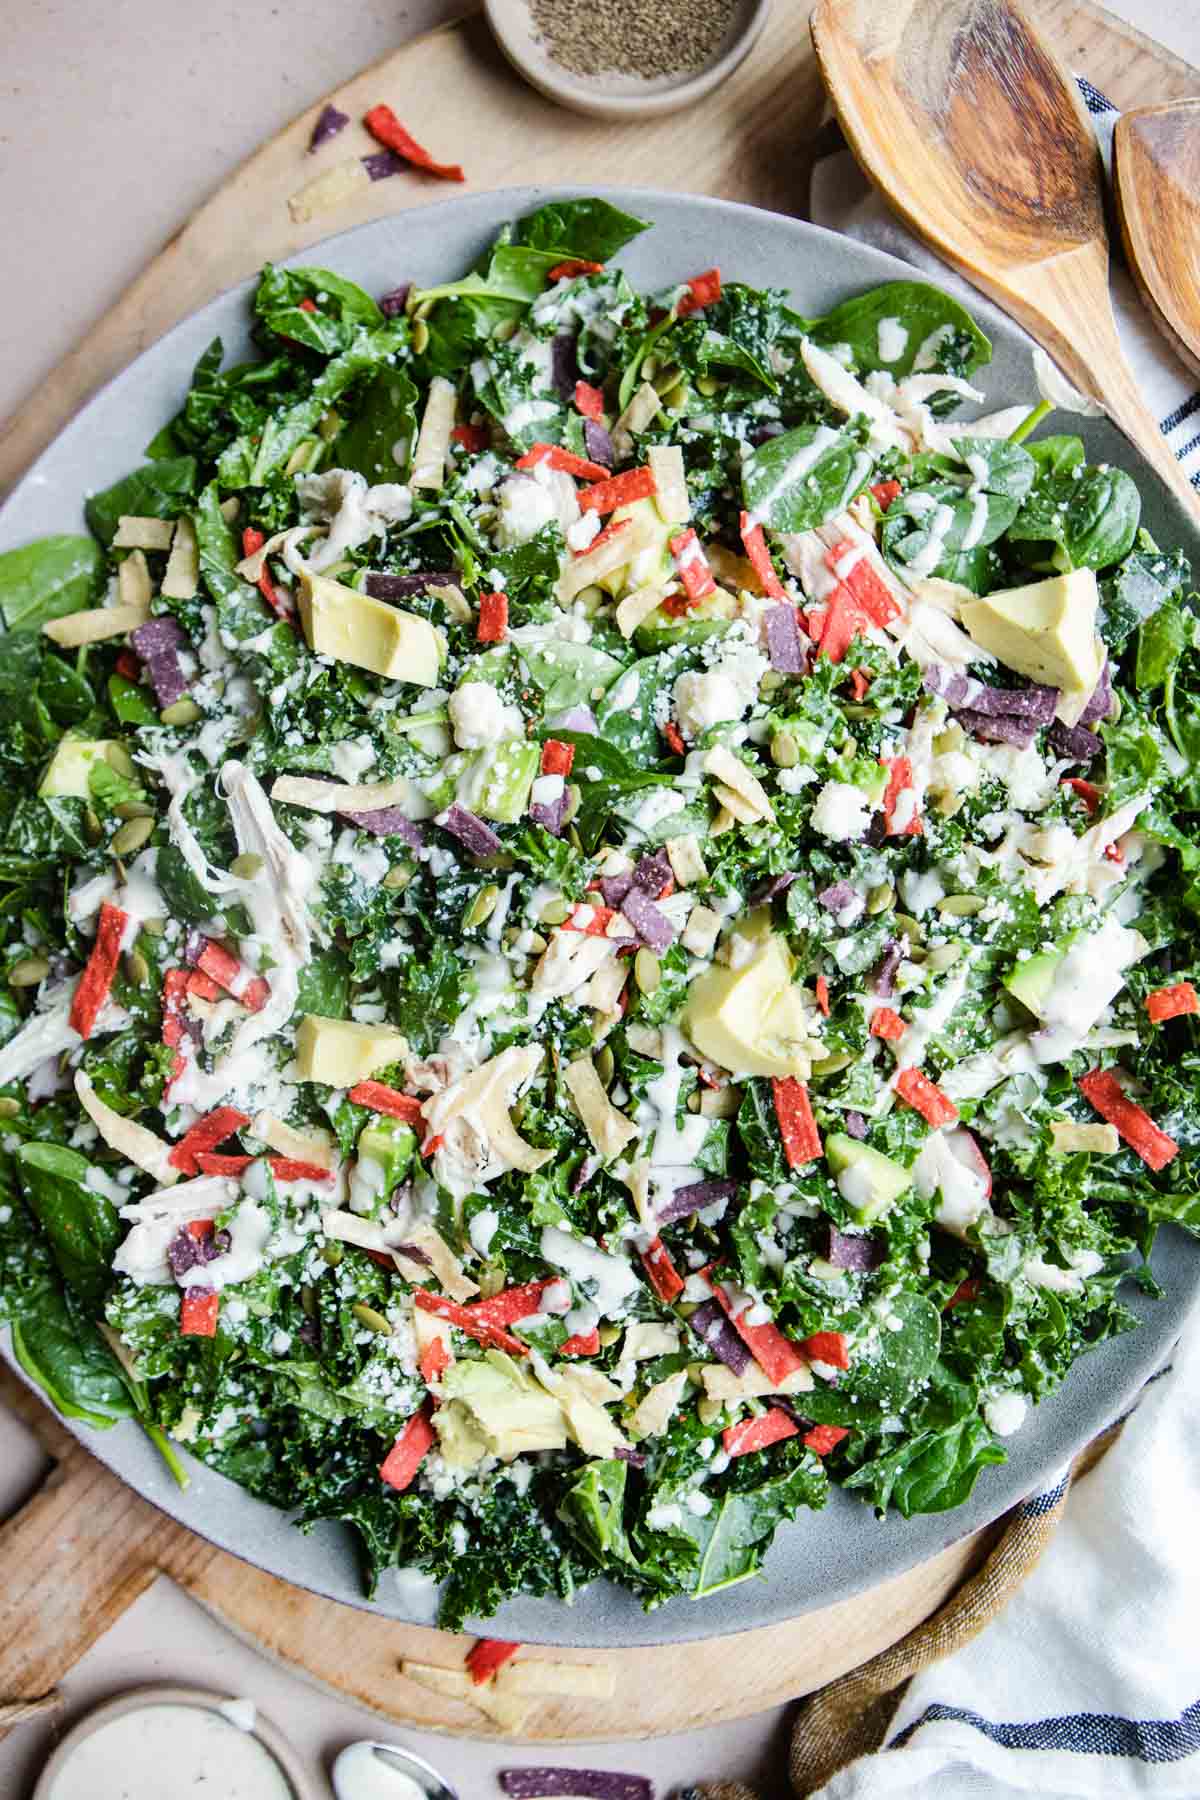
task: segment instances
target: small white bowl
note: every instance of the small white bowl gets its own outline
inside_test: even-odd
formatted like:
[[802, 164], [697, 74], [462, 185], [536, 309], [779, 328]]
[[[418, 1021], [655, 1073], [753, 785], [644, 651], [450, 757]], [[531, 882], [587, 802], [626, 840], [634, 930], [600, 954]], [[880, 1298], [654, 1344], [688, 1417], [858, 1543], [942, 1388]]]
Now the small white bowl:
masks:
[[484, 10], [498, 43], [511, 65], [545, 96], [578, 112], [603, 119], [628, 120], [661, 116], [698, 101], [734, 72], [755, 44], [770, 11], [770, 0], [736, 0], [730, 27], [712, 59], [697, 71], [685, 70], [651, 79], [609, 71], [593, 76], [577, 75], [553, 59], [535, 32], [528, 0], [484, 0]]

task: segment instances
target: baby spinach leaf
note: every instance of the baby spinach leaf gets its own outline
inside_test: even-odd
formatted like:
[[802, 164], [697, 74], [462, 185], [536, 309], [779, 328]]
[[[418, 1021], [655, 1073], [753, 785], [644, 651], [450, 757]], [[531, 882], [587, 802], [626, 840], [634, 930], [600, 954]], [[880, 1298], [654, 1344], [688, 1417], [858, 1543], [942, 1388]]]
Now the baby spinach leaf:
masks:
[[52, 1287], [41, 1296], [37, 1307], [12, 1323], [12, 1349], [22, 1369], [43, 1391], [61, 1413], [98, 1429], [108, 1429], [120, 1419], [134, 1416], [135, 1406], [116, 1359], [88, 1320], [75, 1317], [62, 1291]]
[[337, 438], [336, 455], [339, 466], [361, 473], [369, 484], [399, 481], [407, 464], [416, 436], [417, 389], [402, 368], [386, 368], [368, 384], [356, 403], [352, 420]]
[[878, 1401], [891, 1411], [899, 1412], [908, 1404], [931, 1372], [939, 1355], [941, 1340], [941, 1315], [927, 1297], [913, 1292], [902, 1292], [890, 1301], [873, 1347], [855, 1359], [853, 1377], [855, 1392]]
[[605, 263], [628, 242], [648, 228], [648, 222], [624, 212], [598, 197], [549, 203], [517, 222], [513, 234], [514, 244], [551, 254], [558, 260], [576, 258]]
[[72, 611], [86, 608], [94, 593], [102, 559], [95, 542], [87, 537], [62, 535], [45, 538], [0, 555], [0, 615], [7, 630], [20, 626], [31, 630]]
[[1155, 688], [1162, 687], [1193, 640], [1195, 619], [1175, 602], [1164, 605], [1143, 622], [1138, 632], [1135, 667], [1135, 683], [1138, 688]]
[[1111, 652], [1119, 652], [1139, 625], [1154, 617], [1168, 600], [1181, 598], [1191, 581], [1190, 563], [1182, 551], [1159, 552], [1148, 539], [1148, 534], [1140, 533], [1142, 541], [1111, 574], [1101, 579], [1098, 628]]
[[628, 1539], [624, 1524], [624, 1507], [628, 1464], [616, 1459], [597, 1459], [589, 1462], [567, 1488], [560, 1503], [557, 1516], [599, 1562], [616, 1561], [636, 1566], [637, 1560]]
[[918, 1513], [947, 1511], [963, 1502], [969, 1495], [982, 1468], [1005, 1461], [1006, 1455], [977, 1414], [972, 1414], [940, 1430], [919, 1431], [896, 1448], [859, 1467], [843, 1484], [848, 1488], [864, 1491], [881, 1513], [894, 1503], [905, 1518]]
[[[254, 302], [256, 315], [269, 328], [292, 341], [330, 356], [346, 349], [361, 328], [372, 330], [382, 326], [384, 317], [375, 301], [354, 283], [330, 271], [318, 268], [282, 269], [266, 263], [259, 282]], [[305, 298], [313, 303], [314, 311], [299, 305]]]
[[845, 508], [867, 483], [872, 461], [849, 432], [818, 425], [804, 425], [763, 442], [742, 465], [742, 493], [745, 507], [771, 529], [790, 532], [806, 531]]
[[542, 692], [544, 709], [549, 713], [592, 700], [595, 689], [608, 689], [622, 673], [622, 664], [614, 657], [587, 644], [575, 644], [565, 640], [547, 637], [541, 644], [533, 645], [521, 644], [520, 659], [531, 680]]
[[184, 456], [159, 459], [143, 465], [107, 489], [88, 498], [85, 505], [85, 516], [92, 531], [105, 547], [111, 544], [122, 515], [171, 518], [186, 510], [186, 503], [194, 496], [197, 477], [197, 465], [194, 457]]
[[111, 1260], [122, 1234], [117, 1211], [107, 1196], [87, 1185], [91, 1166], [82, 1155], [64, 1146], [46, 1143], [24, 1144], [16, 1155], [24, 1197], [48, 1238], [54, 1258], [67, 1284], [97, 1314], [112, 1279]]
[[691, 1595], [696, 1600], [738, 1583], [754, 1574], [777, 1527], [806, 1506], [817, 1510], [827, 1502], [827, 1481], [816, 1459], [806, 1454], [783, 1469], [778, 1468], [783, 1458], [776, 1453], [760, 1453], [773, 1469], [769, 1478], [745, 1490], [728, 1492], [707, 1516], [699, 1518], [684, 1506], [680, 1530], [695, 1539], [701, 1557]]
[[1025, 448], [1002, 439], [966, 435], [952, 440], [955, 451], [971, 471], [973, 483], [990, 494], [1003, 496], [1020, 501], [1026, 496], [1037, 475], [1037, 464]]
[[1085, 462], [1086, 454], [1082, 439], [1071, 435], [1051, 435], [1025, 444], [1024, 448], [1034, 461], [1040, 475], [1049, 475], [1069, 472], [1074, 467]]
[[1108, 568], [1126, 556], [1135, 541], [1141, 510], [1140, 492], [1131, 477], [1121, 469], [1091, 465], [1081, 471], [1044, 475], [1035, 483], [1008, 532], [1010, 542], [1032, 543], [1058, 547], [1068, 567]]
[[[990, 342], [961, 305], [939, 289], [918, 281], [890, 282], [846, 300], [823, 318], [809, 322], [809, 336], [824, 348], [848, 344], [858, 371], [885, 369], [898, 380], [910, 373], [929, 370], [967, 377], [991, 358]], [[899, 354], [888, 360], [882, 353], [888, 346], [886, 328], [882, 345], [879, 331], [885, 321], [894, 321], [906, 335]]]

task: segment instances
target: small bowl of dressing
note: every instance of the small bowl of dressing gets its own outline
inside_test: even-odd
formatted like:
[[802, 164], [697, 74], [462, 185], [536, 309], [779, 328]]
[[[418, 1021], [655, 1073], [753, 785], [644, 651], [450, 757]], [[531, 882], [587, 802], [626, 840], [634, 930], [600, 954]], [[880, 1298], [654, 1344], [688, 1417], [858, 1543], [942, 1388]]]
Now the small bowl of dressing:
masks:
[[699, 101], [736, 70], [756, 42], [769, 14], [770, 0], [587, 0], [485, 0], [485, 13], [501, 49], [512, 65], [542, 94], [574, 110], [600, 118], [623, 120], [660, 116]]
[[46, 1763], [31, 1800], [210, 1800], [317, 1800], [316, 1792], [289, 1744], [249, 1701], [189, 1687], [149, 1686], [128, 1692], [91, 1711], [69, 1732]]

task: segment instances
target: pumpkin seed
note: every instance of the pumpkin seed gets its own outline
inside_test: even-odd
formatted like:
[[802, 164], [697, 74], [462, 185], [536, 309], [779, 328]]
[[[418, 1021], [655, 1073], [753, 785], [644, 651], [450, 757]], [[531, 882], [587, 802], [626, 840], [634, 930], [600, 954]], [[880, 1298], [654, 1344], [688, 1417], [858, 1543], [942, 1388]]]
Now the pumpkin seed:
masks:
[[647, 381], [652, 381], [660, 366], [658, 358], [652, 354], [648, 354], [642, 361], [639, 373], [642, 380]]
[[926, 965], [935, 972], [943, 972], [953, 966], [959, 959], [963, 951], [963, 946], [957, 942], [940, 945], [929, 951], [924, 960]]
[[944, 916], [959, 917], [969, 917], [981, 912], [987, 903], [982, 896], [967, 894], [948, 895], [938, 904], [938, 912]]
[[123, 820], [156, 816], [154, 808], [146, 802], [129, 801], [120, 803], [113, 809], [117, 816]]
[[494, 341], [505, 342], [514, 336], [518, 328], [517, 320], [511, 318], [507, 318], [500, 321], [493, 330], [491, 335]]
[[698, 391], [706, 397], [711, 397], [721, 390], [722, 384], [719, 379], [709, 374], [703, 374], [697, 378], [695, 385]]
[[159, 715], [161, 723], [168, 726], [185, 726], [196, 722], [202, 715], [201, 709], [195, 701], [184, 698], [163, 709]]
[[306, 470], [319, 452], [320, 447], [316, 439], [309, 438], [302, 441], [291, 454], [284, 468], [285, 475], [291, 476]]
[[590, 617], [599, 611], [608, 601], [608, 597], [598, 585], [592, 584], [579, 591], [574, 603], [585, 615]]
[[155, 828], [154, 818], [141, 817], [130, 820], [119, 828], [112, 838], [109, 848], [112, 855], [122, 857], [133, 854], [144, 846], [152, 835]]
[[774, 670], [767, 670], [761, 678], [759, 685], [760, 694], [767, 695], [776, 692], [784, 685], [785, 677], [781, 672]]
[[718, 1422], [724, 1411], [724, 1402], [719, 1399], [713, 1399], [706, 1396], [697, 1403], [697, 1414], [701, 1423], [707, 1427]]
[[413, 308], [412, 316], [419, 321], [427, 319], [433, 309], [435, 302], [432, 298], [427, 298], [417, 302]]
[[10, 1097], [0, 1097], [0, 1118], [14, 1118], [20, 1115], [20, 1104], [17, 1100]]
[[820, 1078], [837, 1073], [849, 1066], [855, 1060], [852, 1052], [839, 1052], [814, 1062], [812, 1066], [812, 1073]]
[[253, 880], [261, 871], [264, 865], [264, 860], [261, 855], [251, 852], [244, 852], [235, 857], [230, 866], [231, 872], [237, 877], [248, 880]]
[[323, 1258], [328, 1266], [337, 1267], [342, 1262], [344, 1254], [343, 1244], [339, 1241], [334, 1241], [327, 1244], [322, 1251]]
[[911, 943], [920, 943], [924, 936], [924, 931], [919, 921], [908, 915], [897, 912], [894, 916], [894, 922], [897, 932], [907, 937]]
[[412, 878], [415, 869], [410, 865], [405, 863], [393, 866], [383, 878], [382, 886], [391, 890], [400, 890], [406, 887]]
[[572, 847], [581, 853], [583, 852], [583, 842], [578, 830], [573, 824], [568, 829], [568, 840]]
[[392, 1335], [392, 1326], [386, 1317], [365, 1303], [355, 1302], [351, 1308], [354, 1317], [367, 1329], [379, 1335]]
[[49, 960], [41, 956], [31, 956], [18, 961], [9, 971], [8, 979], [11, 986], [17, 988], [33, 987], [39, 984], [50, 972]]
[[415, 354], [420, 355], [427, 350], [430, 339], [430, 333], [426, 321], [422, 318], [418, 318], [412, 328], [412, 347]]
[[657, 369], [652, 384], [660, 395], [664, 395], [683, 380], [682, 370], [676, 365], [669, 364]]
[[608, 1324], [599, 1326], [598, 1331], [601, 1348], [609, 1348], [617, 1342], [621, 1335], [621, 1327], [615, 1325]]
[[306, 1317], [311, 1320], [317, 1316], [318, 1308], [315, 1290], [311, 1284], [306, 1283], [301, 1286], [300, 1293], [300, 1298], [302, 1309]]
[[890, 882], [877, 885], [869, 891], [867, 899], [867, 913], [872, 916], [879, 914], [893, 906], [896, 898], [896, 891], [894, 885]]
[[701, 1102], [701, 1096], [698, 1091], [694, 1091], [688, 1095], [686, 1104], [689, 1111], [693, 1113], [699, 1113]]
[[594, 1059], [594, 1067], [599, 1078], [604, 1087], [608, 1088], [615, 1076], [615, 1059], [611, 1047], [606, 1044], [599, 1051]]
[[487, 1262], [482, 1268], [479, 1275], [480, 1297], [485, 1300], [492, 1298], [501, 1292], [506, 1284], [507, 1276], [505, 1264], [499, 1260]]
[[562, 898], [548, 902], [542, 909], [538, 916], [538, 923], [552, 927], [562, 925], [573, 911], [572, 905]]
[[563, 817], [565, 823], [574, 819], [578, 813], [582, 800], [582, 791], [580, 785], [573, 783], [568, 783], [565, 792], [566, 804]]
[[742, 1093], [740, 1088], [730, 1083], [719, 1089], [704, 1089], [699, 1096], [699, 1110], [702, 1116], [709, 1118], [732, 1118], [736, 1116], [740, 1108]]
[[634, 961], [634, 977], [636, 985], [643, 994], [650, 995], [656, 991], [661, 981], [661, 965], [657, 956], [649, 949], [642, 947], [636, 954]]
[[946, 791], [940, 795], [937, 802], [939, 813], [944, 817], [950, 818], [956, 816], [962, 809], [966, 802], [966, 795]]
[[469, 929], [484, 924], [494, 911], [501, 891], [496, 884], [489, 884], [480, 890], [466, 911], [463, 918], [463, 929]]
[[795, 737], [789, 731], [779, 731], [771, 738], [770, 751], [772, 762], [777, 766], [783, 768], [794, 768], [799, 762], [799, 748]]
[[149, 962], [143, 954], [135, 949], [128, 954], [125, 959], [126, 967], [130, 978], [138, 987], [145, 987], [150, 984], [151, 976], [151, 968]]
[[681, 381], [662, 396], [667, 411], [677, 413], [686, 409], [688, 402], [688, 389], [686, 381]]
[[336, 436], [342, 425], [342, 419], [336, 411], [331, 409], [325, 412], [318, 423], [318, 432], [323, 441], [327, 442]]
[[147, 918], [142, 921], [141, 929], [148, 935], [152, 937], [161, 937], [165, 929], [165, 920], [158, 918]]
[[85, 834], [90, 844], [98, 844], [103, 835], [102, 828], [97, 814], [90, 807], [85, 810], [84, 823]]

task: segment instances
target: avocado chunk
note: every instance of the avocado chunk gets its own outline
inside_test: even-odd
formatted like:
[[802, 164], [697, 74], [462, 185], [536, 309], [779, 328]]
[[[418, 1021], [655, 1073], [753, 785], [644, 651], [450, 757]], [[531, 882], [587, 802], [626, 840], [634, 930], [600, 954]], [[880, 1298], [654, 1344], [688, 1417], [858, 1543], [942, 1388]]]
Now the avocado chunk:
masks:
[[792, 983], [792, 961], [783, 939], [769, 930], [769, 915], [753, 915], [739, 934], [757, 944], [750, 955], [737, 965], [715, 965], [691, 983], [684, 1029], [701, 1054], [737, 1075], [808, 1078], [813, 1058], [822, 1055], [824, 1047], [816, 1037], [815, 1023], [800, 988]]
[[357, 1147], [357, 1158], [350, 1183], [349, 1203], [351, 1210], [366, 1216], [377, 1216], [410, 1168], [417, 1146], [416, 1134], [409, 1125], [400, 1120], [383, 1117], [360, 1132]]
[[39, 785], [39, 795], [46, 798], [65, 797], [88, 799], [90, 795], [89, 776], [92, 765], [103, 761], [124, 777], [132, 779], [135, 773], [133, 762], [123, 744], [116, 740], [96, 740], [64, 738], [57, 747]]
[[335, 1088], [348, 1088], [369, 1077], [377, 1070], [400, 1059], [407, 1053], [408, 1044], [403, 1035], [392, 1027], [306, 1014], [301, 1021], [296, 1038], [296, 1064], [300, 1081], [319, 1081]]
[[1148, 945], [1142, 934], [1109, 916], [1096, 930], [1080, 929], [1069, 933], [1060, 944], [1019, 962], [1004, 981], [1010, 992], [1039, 1019], [1042, 1028], [1031, 1037], [1032, 1050], [1039, 1063], [1061, 1060], [1076, 1051], [1123, 987], [1129, 969], [1147, 953]]
[[835, 1177], [839, 1191], [859, 1223], [870, 1223], [885, 1213], [912, 1184], [911, 1172], [902, 1165], [849, 1135], [835, 1132], [825, 1140], [826, 1160]]
[[432, 1419], [447, 1460], [482, 1443], [482, 1451], [470, 1459], [477, 1462], [484, 1453], [508, 1460], [524, 1452], [565, 1448], [568, 1436], [559, 1402], [505, 1354], [491, 1350], [482, 1360], [458, 1360], [442, 1374], [442, 1402]]
[[437, 686], [443, 650], [437, 633], [428, 621], [322, 576], [306, 573], [301, 576], [298, 603], [307, 641], [314, 652], [385, 677], [427, 688]]
[[1032, 680], [1058, 688], [1062, 695], [1058, 716], [1067, 724], [1075, 723], [1099, 681], [1105, 652], [1095, 630], [1099, 596], [1095, 573], [1088, 567], [1026, 585], [961, 602], [961, 620], [974, 642], [1012, 670]]
[[470, 761], [457, 783], [457, 797], [460, 803], [485, 818], [502, 823], [515, 823], [522, 817], [528, 804], [531, 787], [540, 767], [541, 747], [540, 743], [514, 738], [472, 753]]

